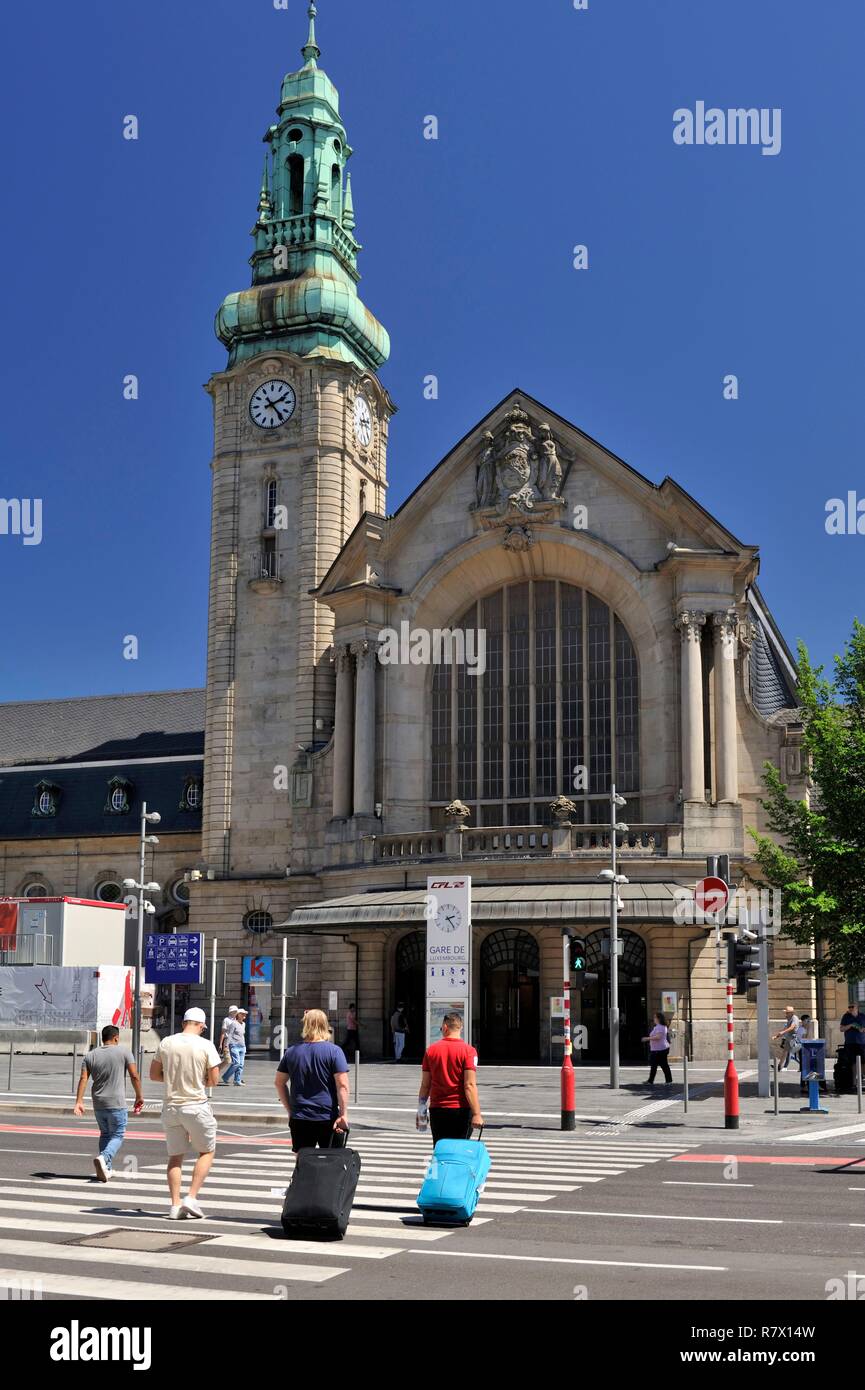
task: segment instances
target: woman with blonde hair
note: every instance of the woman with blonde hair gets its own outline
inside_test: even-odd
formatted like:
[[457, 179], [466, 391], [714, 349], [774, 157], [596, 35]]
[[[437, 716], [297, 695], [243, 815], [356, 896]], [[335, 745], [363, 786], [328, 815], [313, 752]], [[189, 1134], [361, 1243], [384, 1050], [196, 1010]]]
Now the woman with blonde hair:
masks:
[[288, 1114], [293, 1150], [344, 1145], [349, 1126], [347, 1112], [349, 1095], [348, 1064], [342, 1049], [331, 1042], [328, 1017], [321, 1009], [309, 1009], [303, 1016], [300, 1042], [287, 1049], [278, 1066], [275, 1083], [280, 1100]]

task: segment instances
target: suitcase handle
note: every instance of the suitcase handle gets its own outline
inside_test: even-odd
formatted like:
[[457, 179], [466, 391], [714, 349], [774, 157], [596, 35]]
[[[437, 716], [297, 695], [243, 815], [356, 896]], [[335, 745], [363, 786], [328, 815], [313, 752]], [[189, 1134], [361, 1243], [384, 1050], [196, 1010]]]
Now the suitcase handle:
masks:
[[331, 1130], [328, 1146], [329, 1149], [334, 1147], [334, 1139], [338, 1136], [341, 1142], [336, 1146], [342, 1148], [346, 1147], [350, 1131], [350, 1127], [344, 1131]]
[[476, 1127], [478, 1131], [476, 1138], [479, 1143], [482, 1139], [485, 1126], [481, 1125], [477, 1127], [473, 1126], [472, 1129], [472, 1137], [474, 1137], [474, 1131]]

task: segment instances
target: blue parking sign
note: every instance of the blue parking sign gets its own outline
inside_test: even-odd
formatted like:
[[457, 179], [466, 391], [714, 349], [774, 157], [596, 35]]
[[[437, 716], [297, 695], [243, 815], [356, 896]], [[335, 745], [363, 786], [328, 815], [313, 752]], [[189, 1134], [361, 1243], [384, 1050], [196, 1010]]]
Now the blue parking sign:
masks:
[[201, 984], [203, 976], [203, 936], [197, 933], [153, 934], [146, 935], [144, 952], [145, 980], [149, 983], [176, 984], [189, 983]]

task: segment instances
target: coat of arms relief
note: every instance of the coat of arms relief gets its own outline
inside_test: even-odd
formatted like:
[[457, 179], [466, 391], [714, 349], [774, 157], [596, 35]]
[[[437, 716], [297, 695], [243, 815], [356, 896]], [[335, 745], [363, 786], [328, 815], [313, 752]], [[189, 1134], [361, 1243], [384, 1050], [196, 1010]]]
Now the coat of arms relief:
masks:
[[504, 528], [503, 544], [510, 549], [527, 549], [534, 541], [528, 522], [555, 523], [564, 509], [563, 486], [572, 459], [563, 455], [548, 424], [534, 424], [522, 408], [515, 404], [496, 434], [487, 430], [476, 467], [476, 503], [472, 509], [481, 529]]

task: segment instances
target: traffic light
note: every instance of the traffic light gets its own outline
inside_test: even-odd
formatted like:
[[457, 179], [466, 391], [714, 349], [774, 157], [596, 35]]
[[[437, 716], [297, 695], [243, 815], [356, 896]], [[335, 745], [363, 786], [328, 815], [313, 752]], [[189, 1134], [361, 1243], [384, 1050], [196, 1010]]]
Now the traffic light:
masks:
[[727, 979], [736, 979], [737, 995], [746, 994], [748, 987], [755, 987], [760, 984], [761, 950], [759, 941], [755, 936], [727, 939]]
[[584, 944], [580, 939], [574, 939], [571, 944], [570, 962], [571, 970], [575, 975], [575, 990], [582, 990], [587, 985], [597, 981], [598, 975], [594, 972], [587, 972]]

